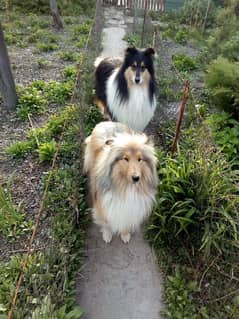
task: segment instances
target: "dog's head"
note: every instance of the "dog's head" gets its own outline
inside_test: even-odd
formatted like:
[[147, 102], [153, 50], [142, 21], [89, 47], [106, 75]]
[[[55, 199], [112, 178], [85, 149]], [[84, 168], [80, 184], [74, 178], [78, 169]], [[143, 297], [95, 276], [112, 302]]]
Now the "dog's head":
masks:
[[155, 53], [153, 48], [148, 48], [144, 50], [139, 50], [134, 47], [128, 47], [126, 50], [125, 55], [125, 59], [123, 65], [124, 75], [126, 79], [129, 86], [133, 84], [144, 85], [144, 84], [148, 84], [150, 78], [154, 77], [153, 58]]
[[145, 134], [119, 134], [114, 137], [106, 141], [107, 157], [105, 157], [103, 170], [104, 174], [103, 180], [110, 182], [109, 188], [116, 188], [122, 192], [125, 192], [129, 186], [134, 187], [140, 191], [145, 192], [151, 189], [155, 189], [157, 185], [156, 160], [154, 148], [151, 142]]

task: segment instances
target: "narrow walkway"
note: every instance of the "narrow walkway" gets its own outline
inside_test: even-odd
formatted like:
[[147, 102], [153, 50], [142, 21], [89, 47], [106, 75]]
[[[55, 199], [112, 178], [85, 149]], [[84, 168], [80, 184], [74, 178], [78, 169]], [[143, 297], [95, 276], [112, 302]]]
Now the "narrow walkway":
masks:
[[[98, 227], [93, 226], [88, 235], [87, 248], [88, 257], [84, 268], [80, 273], [77, 285], [78, 299], [78, 303], [85, 311], [84, 319], [162, 319], [160, 312], [162, 309], [162, 279], [154, 255], [149, 246], [144, 240], [142, 233], [134, 234], [129, 244], [124, 244], [119, 238], [115, 237], [111, 243], [107, 244], [103, 241]], [[118, 56], [122, 55], [127, 44], [126, 42], [122, 40], [127, 28], [123, 12], [114, 8], [105, 8], [105, 27], [103, 31], [103, 48], [102, 55], [107, 56]], [[127, 17], [127, 23], [131, 23], [130, 18]]]

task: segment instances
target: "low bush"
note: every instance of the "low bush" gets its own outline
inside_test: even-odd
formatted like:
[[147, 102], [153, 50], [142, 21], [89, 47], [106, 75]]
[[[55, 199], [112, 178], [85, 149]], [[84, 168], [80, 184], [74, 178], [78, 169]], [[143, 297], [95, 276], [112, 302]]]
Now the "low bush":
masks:
[[17, 114], [21, 119], [26, 119], [28, 118], [28, 114], [33, 115], [38, 114], [44, 112], [45, 108], [47, 104], [47, 101], [44, 96], [42, 96], [41, 92], [34, 87], [28, 86], [30, 87], [28, 87], [21, 91], [18, 99]]
[[20, 237], [24, 232], [28, 232], [32, 225], [31, 221], [26, 221], [25, 216], [21, 208], [21, 204], [15, 206], [11, 193], [11, 186], [14, 175], [9, 178], [6, 189], [0, 184], [0, 227], [2, 236], [7, 237], [11, 239]]
[[[21, 119], [25, 120], [28, 118], [28, 114], [33, 115], [39, 114], [45, 111], [47, 107], [50, 103], [61, 104], [65, 103], [72, 93], [73, 85], [73, 81], [74, 79], [72, 75], [69, 81], [63, 82], [52, 81], [46, 82], [42, 80], [38, 80], [31, 83], [32, 84], [25, 88], [19, 88], [19, 97], [18, 101], [17, 114]], [[75, 72], [72, 71], [71, 74]]]
[[235, 118], [239, 120], [239, 64], [231, 62], [224, 58], [220, 57], [213, 61], [209, 67], [207, 76], [206, 77], [206, 85], [210, 92], [210, 97], [211, 101], [216, 107], [229, 113]]
[[209, 125], [211, 129], [216, 142], [219, 146], [222, 151], [226, 156], [228, 160], [232, 163], [233, 167], [238, 168], [239, 166], [239, 122], [231, 117], [228, 113], [223, 112], [219, 114], [213, 114], [208, 117], [206, 121]]
[[56, 50], [60, 47], [59, 46], [53, 43], [47, 43], [41, 42], [37, 42], [36, 45], [37, 49], [41, 52], [48, 52]]
[[229, 250], [233, 251], [238, 243], [239, 219], [239, 201], [238, 192], [239, 188], [237, 171], [233, 172], [229, 164], [225, 161], [220, 153], [211, 147], [207, 146], [207, 150], [183, 153], [174, 158], [160, 155], [160, 161], [159, 178], [160, 182], [156, 207], [150, 219], [149, 226], [147, 232], [151, 242], [156, 247], [163, 242], [165, 246], [175, 248], [179, 247], [183, 244], [191, 250], [196, 251], [200, 250], [203, 255], [207, 258], [213, 252], [221, 254]]
[[206, 9], [208, 5], [208, 0], [203, 0], [199, 1], [195, 0], [191, 0], [189, 1], [185, 1], [184, 7], [182, 8], [181, 13], [181, 22], [190, 25], [199, 26], [203, 26], [204, 24], [205, 23], [207, 27], [212, 26], [214, 22], [215, 18], [215, 7], [213, 2], [210, 3], [210, 5], [206, 21], [205, 21], [205, 17]]
[[173, 62], [177, 70], [178, 69], [180, 71], [191, 71], [197, 69], [197, 63], [195, 59], [184, 54], [178, 54], [173, 56]]

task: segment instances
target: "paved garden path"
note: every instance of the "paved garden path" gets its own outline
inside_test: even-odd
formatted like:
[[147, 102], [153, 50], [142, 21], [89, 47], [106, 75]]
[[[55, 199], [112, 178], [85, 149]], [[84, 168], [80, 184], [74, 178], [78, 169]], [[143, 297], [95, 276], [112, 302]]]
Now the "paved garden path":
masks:
[[[114, 237], [111, 243], [107, 244], [103, 241], [98, 227], [93, 226], [89, 232], [87, 243], [87, 253], [88, 257], [83, 269], [79, 272], [79, 279], [77, 284], [78, 300], [79, 305], [85, 310], [84, 319], [162, 319], [160, 312], [163, 306], [162, 301], [162, 279], [154, 255], [149, 246], [144, 240], [142, 232], [133, 235], [129, 244], [124, 244], [118, 237]], [[118, 56], [122, 55], [127, 44], [122, 39], [126, 32], [127, 24], [131, 22], [129, 17], [126, 18], [121, 11], [114, 8], [105, 8], [105, 27], [103, 31], [102, 55], [107, 56]]]

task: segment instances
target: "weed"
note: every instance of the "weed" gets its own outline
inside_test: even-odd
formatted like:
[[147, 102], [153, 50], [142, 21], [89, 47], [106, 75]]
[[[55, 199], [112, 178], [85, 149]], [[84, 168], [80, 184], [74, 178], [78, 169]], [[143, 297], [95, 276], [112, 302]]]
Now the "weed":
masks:
[[56, 50], [59, 48], [58, 45], [57, 45], [53, 43], [48, 43], [38, 42], [36, 45], [37, 49], [41, 52], [48, 52]]
[[11, 184], [13, 180], [13, 176], [9, 178], [6, 189], [5, 191], [3, 187], [0, 183], [0, 224], [1, 234], [6, 237], [11, 238], [17, 238], [25, 232], [29, 231], [32, 225], [31, 221], [25, 222], [24, 215], [21, 209], [21, 203], [17, 206], [14, 204], [11, 193]]
[[83, 35], [81, 35], [81, 36], [78, 40], [76, 44], [77, 48], [81, 49], [84, 48], [87, 42], [87, 36]]
[[58, 57], [62, 60], [64, 61], [68, 61], [72, 62], [77, 61], [78, 57], [78, 54], [74, 53], [76, 52], [70, 51], [62, 51], [58, 53]]
[[34, 144], [31, 139], [30, 141], [21, 141], [11, 144], [6, 150], [6, 152], [12, 156], [14, 158], [21, 158], [25, 156], [30, 153], [33, 149], [34, 148]]
[[40, 161], [43, 162], [51, 162], [53, 158], [56, 151], [56, 146], [57, 146], [55, 141], [54, 140], [50, 142], [46, 142], [40, 145], [38, 149], [39, 157]]
[[129, 44], [137, 47], [140, 47], [141, 43], [141, 38], [139, 33], [130, 33], [126, 34], [126, 36], [124, 36], [123, 40], [127, 41]]
[[28, 114], [32, 115], [42, 113], [45, 109], [45, 107], [47, 103], [46, 99], [42, 96], [36, 88], [32, 87], [28, 87], [20, 93], [20, 95], [18, 99], [17, 114], [21, 119], [25, 120], [28, 118]]
[[72, 90], [72, 83], [68, 82], [63, 83], [55, 81], [49, 81], [46, 86], [44, 94], [48, 101], [52, 103], [63, 103], [71, 96]]
[[173, 62], [177, 70], [178, 69], [180, 71], [191, 71], [197, 69], [197, 64], [194, 58], [188, 56], [184, 54], [178, 54], [173, 56]]
[[231, 62], [224, 58], [220, 57], [213, 61], [209, 67], [208, 72], [206, 79], [206, 85], [210, 92], [210, 100], [216, 107], [229, 113], [235, 118], [239, 120], [239, 64]]
[[179, 270], [177, 269], [174, 274], [167, 277], [167, 284], [165, 293], [167, 300], [167, 310], [163, 311], [164, 315], [168, 318], [179, 319], [198, 319], [198, 311], [193, 303], [192, 294], [198, 291], [197, 282], [191, 281], [186, 281], [184, 277], [181, 274]]
[[175, 38], [175, 41], [181, 44], [185, 44], [187, 41], [189, 37], [188, 31], [185, 29], [180, 29], [180, 30], [176, 32], [175, 36], [174, 40]]
[[175, 239], [178, 238], [178, 245], [182, 241], [186, 240], [188, 244], [193, 243], [193, 249], [200, 249], [205, 256], [209, 256], [212, 251], [217, 251], [221, 253], [233, 248], [238, 239], [237, 233], [239, 225], [238, 220], [239, 199], [236, 195], [238, 191], [237, 177], [237, 173], [230, 172], [230, 167], [219, 153], [213, 153], [209, 149], [206, 151], [198, 151], [191, 154], [181, 154], [174, 158], [167, 156], [164, 160], [160, 158], [161, 167], [159, 171], [160, 186], [156, 209], [151, 217], [148, 232], [153, 244], [156, 245], [163, 240], [166, 245], [176, 247]]
[[43, 58], [40, 58], [36, 59], [36, 62], [39, 69], [46, 69], [49, 65], [49, 61]]
[[75, 81], [76, 79], [77, 74], [77, 70], [76, 67], [72, 66], [67, 66], [66, 68], [65, 66], [63, 73], [66, 80], [69, 81], [69, 80], [71, 81]]
[[74, 27], [72, 33], [73, 34], [72, 37], [73, 40], [78, 40], [80, 36], [81, 39], [83, 35], [86, 39], [90, 31], [91, 27], [91, 21], [90, 21], [86, 23], [84, 23]]
[[217, 144], [218, 144], [222, 151], [226, 156], [228, 160], [232, 163], [233, 167], [237, 168], [239, 164], [239, 156], [238, 158], [239, 150], [239, 122], [232, 118], [228, 113], [223, 112], [219, 114], [213, 114], [208, 117], [206, 121], [210, 126]]

